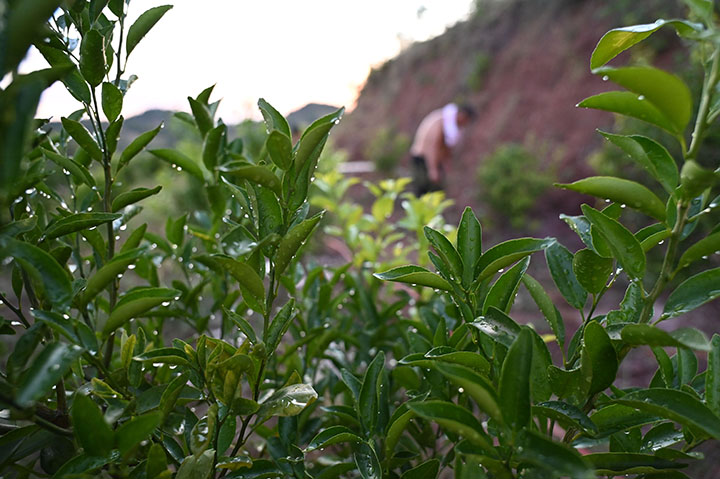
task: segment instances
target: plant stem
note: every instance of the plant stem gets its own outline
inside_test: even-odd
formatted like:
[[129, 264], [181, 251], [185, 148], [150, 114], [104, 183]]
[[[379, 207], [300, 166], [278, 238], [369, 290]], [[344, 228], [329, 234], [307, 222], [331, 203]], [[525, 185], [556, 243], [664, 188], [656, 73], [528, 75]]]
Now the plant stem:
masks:
[[704, 84], [700, 103], [690, 146], [685, 156], [685, 161], [694, 160], [697, 155], [705, 129], [709, 125], [708, 114], [713, 91], [718, 81], [718, 71], [720, 67], [720, 50], [716, 49], [713, 55], [713, 59], [712, 64], [708, 73]]
[[[0, 301], [6, 305], [20, 320], [22, 322], [26, 329], [30, 327], [30, 324], [20, 308], [21, 307], [16, 307], [12, 305], [2, 293], [0, 293]], [[19, 306], [22, 305], [18, 302]]]

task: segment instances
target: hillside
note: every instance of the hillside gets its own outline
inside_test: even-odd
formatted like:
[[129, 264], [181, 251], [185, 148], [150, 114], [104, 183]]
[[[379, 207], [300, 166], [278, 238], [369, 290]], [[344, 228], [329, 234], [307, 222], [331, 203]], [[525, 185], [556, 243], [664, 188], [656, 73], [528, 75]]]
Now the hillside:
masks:
[[[613, 116], [606, 113], [575, 108], [576, 103], [586, 97], [608, 89], [608, 85], [589, 72], [589, 57], [598, 40], [608, 29], [633, 22], [646, 23], [663, 16], [683, 14], [675, 1], [647, 0], [638, 5], [633, 2], [605, 2], [601, 0], [550, 0], [543, 2], [528, 0], [479, 2], [478, 12], [470, 19], [450, 28], [442, 35], [426, 42], [415, 44], [371, 73], [353, 111], [344, 118], [335, 137], [337, 144], [349, 151], [353, 160], [366, 160], [364, 152], [380, 128], [391, 129], [394, 134], [412, 138], [415, 129], [425, 114], [451, 101], [467, 101], [477, 109], [479, 117], [470, 127], [456, 155], [455, 164], [447, 179], [448, 193], [456, 202], [457, 210], [465, 205], [478, 206], [478, 189], [475, 171], [484, 158], [500, 145], [510, 142], [522, 143], [539, 154], [544, 162], [554, 161], [555, 177], [561, 181], [572, 180], [589, 173], [586, 158], [601, 144], [595, 128], [613, 129]], [[557, 218], [557, 211], [574, 212], [568, 206], [568, 195], [552, 190], [543, 197], [542, 207], [534, 213], [542, 217], [544, 211], [552, 212], [552, 217], [543, 218], [539, 233], [554, 234], [568, 229]], [[673, 32], [660, 32], [651, 54], [653, 63], [667, 66], [682, 45]], [[405, 157], [397, 174], [404, 174]]]

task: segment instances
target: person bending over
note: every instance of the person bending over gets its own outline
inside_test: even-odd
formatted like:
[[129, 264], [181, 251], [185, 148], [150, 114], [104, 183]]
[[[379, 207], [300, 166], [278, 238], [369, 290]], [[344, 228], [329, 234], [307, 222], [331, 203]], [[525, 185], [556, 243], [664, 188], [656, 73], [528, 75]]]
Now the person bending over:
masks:
[[476, 116], [474, 109], [468, 105], [458, 105], [451, 103], [428, 114], [421, 122], [417, 130], [410, 150], [414, 192], [418, 196], [441, 189], [445, 172], [448, 168], [452, 150], [458, 143], [464, 129]]

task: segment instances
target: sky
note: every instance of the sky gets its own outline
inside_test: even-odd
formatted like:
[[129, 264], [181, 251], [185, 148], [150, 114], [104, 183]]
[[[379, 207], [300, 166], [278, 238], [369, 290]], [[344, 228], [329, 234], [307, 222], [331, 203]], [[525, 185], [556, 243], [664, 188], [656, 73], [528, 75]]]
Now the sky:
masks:
[[[142, 41], [130, 57], [126, 75], [136, 73], [139, 78], [126, 95], [123, 113], [127, 117], [155, 108], [188, 111], [187, 97], [196, 95], [206, 87], [216, 84], [213, 100], [222, 98], [219, 114], [229, 123], [248, 118], [258, 118], [257, 99], [263, 97], [285, 114], [297, 109], [310, 102], [324, 103], [351, 108], [371, 68], [394, 56], [412, 41], [424, 40], [442, 33], [445, 28], [468, 16], [473, 0], [365, 0], [361, 2], [344, 0], [176, 0], [174, 6]], [[38, 117], [60, 116], [75, 110], [77, 105], [61, 84], [56, 84], [42, 96]], [[160, 0], [133, 0], [130, 4], [128, 25], [147, 8], [168, 3]], [[45, 62], [37, 52], [31, 51], [22, 68], [26, 71], [46, 67]]]

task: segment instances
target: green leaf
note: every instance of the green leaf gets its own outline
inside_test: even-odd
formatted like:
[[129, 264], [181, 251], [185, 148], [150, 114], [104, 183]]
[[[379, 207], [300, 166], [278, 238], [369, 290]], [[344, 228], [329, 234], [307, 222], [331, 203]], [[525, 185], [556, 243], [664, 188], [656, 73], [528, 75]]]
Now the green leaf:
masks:
[[315, 227], [322, 218], [324, 211], [313, 216], [292, 227], [282, 238], [280, 242], [273, 258], [275, 269], [275, 274], [279, 277], [289, 265], [291, 261], [305, 241], [308, 239]]
[[615, 350], [607, 333], [603, 327], [596, 321], [591, 321], [585, 326], [583, 337], [583, 346], [588, 355], [582, 359], [588, 358], [591, 364], [592, 378], [589, 391], [589, 394], [593, 395], [604, 390], [614, 383], [619, 365], [618, 359]]
[[187, 97], [190, 104], [192, 113], [201, 136], [205, 137], [209, 131], [213, 128], [214, 124], [213, 116], [206, 104], [191, 97]]
[[52, 16], [56, 9], [60, 6], [61, 2], [56, 0], [29, 0], [9, 6], [4, 14], [6, 18], [3, 30], [4, 44], [0, 58], [0, 70], [2, 76], [11, 71], [23, 60], [29, 47], [39, 36], [44, 35], [45, 22]]
[[223, 134], [225, 133], [227, 126], [221, 124], [208, 131], [203, 144], [202, 155], [203, 163], [208, 170], [212, 172], [215, 168], [218, 162], [218, 156], [220, 152]]
[[633, 234], [617, 221], [587, 205], [582, 205], [583, 212], [597, 230], [607, 241], [610, 248], [620, 264], [630, 277], [634, 279], [641, 279], [644, 275], [646, 262], [644, 252], [640, 244]]
[[385, 356], [383, 351], [380, 351], [375, 357], [366, 370], [363, 380], [358, 399], [358, 415], [362, 422], [367, 433], [371, 434], [375, 431], [378, 417], [380, 414], [380, 383], [385, 365]]
[[490, 307], [495, 307], [507, 314], [512, 307], [521, 280], [527, 269], [531, 258], [527, 256], [506, 272], [495, 282], [488, 292], [485, 298], [482, 309], [485, 315]]
[[237, 324], [240, 329], [247, 337], [253, 344], [257, 342], [257, 336], [251, 324], [242, 316], [228, 309], [223, 306], [223, 311], [231, 320]]
[[146, 466], [145, 465], [146, 477], [149, 479], [153, 479], [167, 470], [167, 458], [163, 446], [158, 443], [153, 443], [148, 452]]
[[580, 102], [577, 106], [583, 108], [588, 108], [606, 111], [620, 114], [641, 120], [647, 122], [665, 130], [674, 135], [678, 135], [683, 132], [678, 131], [674, 123], [669, 119], [655, 106], [641, 96], [630, 92], [622, 91], [611, 91], [592, 96]]
[[96, 227], [115, 220], [123, 216], [121, 214], [96, 212], [88, 213], [77, 213], [59, 219], [48, 226], [43, 235], [45, 239], [50, 240], [75, 232]]
[[629, 393], [622, 397], [614, 400], [615, 403], [624, 405], [672, 420], [682, 425], [701, 430], [716, 439], [720, 438], [720, 419], [706, 406], [690, 394], [679, 390], [659, 388], [650, 388]]
[[99, 162], [102, 162], [103, 158], [103, 153], [96, 141], [87, 129], [79, 122], [68, 118], [62, 117], [61, 120], [62, 125], [65, 130], [81, 148], [87, 152], [90, 157]]
[[133, 447], [142, 441], [147, 439], [155, 429], [161, 424], [162, 416], [161, 412], [150, 412], [133, 418], [123, 424], [115, 431], [115, 442], [116, 448], [120, 450], [121, 454], [125, 454], [130, 451]]
[[[201, 453], [188, 456], [184, 459], [175, 476], [175, 479], [209, 479], [213, 471], [213, 466], [215, 459], [215, 449], [207, 449]], [[261, 478], [265, 476], [257, 476]]]
[[518, 431], [526, 426], [530, 421], [531, 416], [530, 401], [530, 378], [533, 350], [533, 340], [531, 332], [523, 328], [516, 339], [510, 347], [503, 363], [500, 380], [499, 395], [503, 416], [507, 424], [511, 426], [514, 431]]
[[262, 303], [265, 299], [265, 289], [262, 280], [252, 267], [245, 263], [234, 259], [228, 256], [220, 254], [215, 254], [209, 257], [220, 266], [224, 270], [237, 280], [240, 285], [251, 294], [258, 302]]
[[87, 169], [82, 165], [76, 162], [72, 159], [58, 154], [44, 148], [40, 148], [44, 157], [52, 161], [59, 166], [70, 173], [75, 179], [77, 183], [84, 183], [91, 188], [96, 186], [95, 180]]
[[561, 348], [564, 346], [565, 338], [565, 326], [561, 314], [541, 284], [526, 272], [521, 279], [523, 283], [550, 326], [555, 336], [557, 341]]
[[604, 453], [594, 453], [585, 455], [584, 459], [590, 463], [596, 469], [596, 473], [601, 475], [638, 474], [658, 472], [662, 470], [685, 467], [685, 464], [665, 459], [660, 458], [654, 455], [634, 453], [627, 453], [608, 452]]
[[138, 260], [145, 250], [142, 248], [138, 248], [129, 250], [117, 255], [98, 270], [90, 277], [82, 294], [79, 301], [83, 306], [90, 302], [92, 299], [113, 281], [116, 277], [124, 272], [130, 264], [134, 264]]
[[639, 426], [657, 422], [660, 418], [654, 414], [649, 414], [644, 411], [639, 411], [631, 407], [620, 404], [610, 404], [595, 412], [590, 418], [595, 423], [599, 430], [598, 437], [606, 437], [620, 431], [624, 431]]
[[623, 341], [630, 345], [647, 345], [653, 347], [684, 347], [696, 350], [706, 351], [710, 351], [711, 347], [707, 338], [703, 332], [694, 328], [680, 328], [671, 332], [667, 332], [657, 327], [647, 324], [629, 324], [622, 329], [621, 334]]
[[668, 193], [672, 194], [679, 183], [679, 175], [678, 168], [675, 161], [665, 147], [650, 138], [638, 135], [627, 136], [611, 134], [606, 132], [599, 131], [604, 137], [619, 147], [648, 172], [657, 180], [658, 180]]
[[401, 479], [436, 479], [439, 471], [440, 463], [438, 459], [430, 459], [406, 471], [402, 474]]
[[676, 131], [680, 133], [684, 131], [692, 115], [692, 96], [690, 90], [683, 80], [672, 74], [659, 69], [648, 66], [632, 66], [620, 68], [599, 68], [593, 73], [606, 77], [634, 93], [642, 96], [660, 110], [674, 125]]
[[273, 107], [261, 97], [258, 101], [258, 106], [263, 116], [268, 131], [277, 130], [289, 138], [292, 136], [289, 124], [285, 118]]
[[561, 244], [556, 242], [548, 247], [545, 252], [546, 259], [552, 278], [561, 294], [570, 305], [576, 309], [581, 310], [584, 306], [587, 299], [587, 293], [578, 281], [572, 268], [573, 254]]
[[73, 428], [78, 441], [86, 453], [92, 456], [104, 457], [108, 455], [113, 447], [113, 432], [110, 426], [106, 421], [102, 411], [94, 401], [84, 394], [79, 393], [74, 396], [71, 412], [72, 416]]
[[720, 296], [720, 268], [716, 268], [710, 270], [704, 271], [687, 279], [676, 288], [670, 295], [665, 305], [662, 317], [662, 319], [668, 319], [688, 312]]
[[532, 238], [520, 238], [506, 241], [495, 246], [487, 250], [479, 259], [475, 268], [475, 283], [478, 284], [485, 279], [494, 275], [500, 270], [533, 253], [547, 248], [554, 244], [555, 240], [551, 238], [540, 239]]
[[104, 39], [100, 32], [94, 29], [85, 32], [83, 36], [80, 48], [80, 71], [85, 79], [93, 88], [98, 86], [102, 82], [105, 75], [106, 60]]
[[183, 350], [173, 347], [163, 347], [161, 348], [156, 348], [134, 357], [133, 359], [137, 361], [151, 361], [154, 363], [158, 363], [171, 364], [185, 366], [190, 366], [190, 362], [188, 356]]
[[135, 203], [151, 196], [155, 195], [161, 191], [162, 187], [159, 185], [152, 189], [144, 188], [137, 188], [120, 194], [113, 199], [111, 208], [113, 212], [119, 211], [120, 210], [127, 206]]
[[130, 319], [136, 317], [165, 302], [169, 302], [179, 295], [180, 291], [172, 289], [147, 287], [132, 290], [122, 296], [110, 314], [103, 329], [103, 335], [107, 336]]
[[373, 447], [368, 442], [362, 442], [356, 446], [353, 454], [357, 469], [363, 479], [382, 479], [382, 468]]
[[119, 452], [115, 451], [106, 456], [94, 456], [84, 453], [75, 457], [64, 464], [57, 470], [53, 476], [57, 478], [76, 477], [88, 474], [112, 462], [117, 461], [120, 457]]
[[611, 30], [604, 35], [598, 43], [591, 56], [591, 69], [595, 69], [604, 65], [622, 52], [643, 40], [665, 25], [669, 25], [675, 28], [676, 32], [680, 35], [688, 35], [702, 30], [702, 25], [682, 20], [661, 20], [651, 24], [645, 24], [623, 27]]
[[163, 388], [158, 404], [158, 408], [162, 415], [164, 421], [173, 409], [185, 386], [188, 380], [188, 373], [183, 373], [173, 379], [168, 385]]
[[290, 168], [292, 164], [292, 143], [290, 137], [278, 130], [271, 130], [266, 141], [266, 147], [271, 159], [275, 165], [284, 170], [286, 170]]
[[504, 346], [509, 348], [520, 333], [521, 327], [506, 314], [498, 309], [491, 306], [485, 315], [479, 317], [473, 322], [468, 324]]
[[701, 259], [707, 259], [707, 257], [715, 253], [720, 252], [720, 231], [707, 236], [691, 246], [683, 253], [678, 262], [678, 269], [683, 268]]
[[344, 426], [337, 425], [326, 428], [315, 436], [310, 442], [304, 451], [305, 453], [324, 448], [335, 444], [347, 442], [360, 442], [363, 440], [350, 429]]
[[267, 418], [273, 416], [294, 416], [301, 413], [306, 407], [316, 400], [318, 396], [316, 391], [309, 384], [293, 384], [277, 390], [265, 401], [261, 405], [257, 415], [262, 418]]
[[[334, 112], [319, 119], [312, 123], [303, 133], [296, 147], [295, 161], [298, 171], [302, 171], [302, 167], [306, 162], [315, 163], [317, 159], [330, 131], [340, 120], [344, 113], [344, 108], [340, 108]], [[291, 135], [283, 131], [289, 138]]]
[[445, 264], [451, 269], [454, 278], [460, 279], [463, 274], [463, 262], [454, 246], [450, 242], [443, 234], [427, 226], [423, 228], [424, 235], [436, 251]]
[[188, 173], [202, 181], [204, 181], [204, 175], [202, 170], [196, 162], [182, 153], [178, 151], [170, 149], [160, 149], [156, 150], [150, 150], [149, 152], [158, 158], [170, 164], [173, 168], [177, 168]]
[[705, 400], [707, 405], [716, 415], [720, 416], [720, 335], [714, 334], [711, 341], [711, 349], [708, 355], [707, 366], [705, 377]]
[[113, 84], [105, 81], [102, 85], [102, 90], [101, 94], [103, 111], [110, 122], [114, 121], [120, 114], [122, 110], [123, 100], [122, 92]]
[[447, 291], [451, 291], [452, 287], [444, 278], [419, 266], [409, 265], [399, 267], [380, 273], [375, 273], [372, 275], [381, 280], [399, 282], [414, 285], [426, 286], [436, 289]]
[[73, 295], [72, 285], [65, 270], [50, 254], [35, 246], [12, 238], [0, 237], [0, 258], [12, 257], [22, 265], [34, 278], [38, 278], [42, 283], [45, 293], [55, 309], [64, 310], [68, 307]]
[[262, 186], [271, 190], [279, 197], [282, 195], [281, 184], [280, 179], [268, 168], [264, 166], [254, 165], [220, 167], [222, 175], [236, 182], [236, 177]]
[[458, 434], [487, 451], [493, 450], [492, 443], [480, 423], [473, 414], [466, 409], [459, 406], [453, 403], [439, 400], [428, 400], [420, 402], [412, 402], [408, 403], [408, 408], [420, 416], [433, 421], [449, 431]]
[[457, 249], [462, 260], [463, 266], [462, 284], [466, 289], [470, 286], [474, 280], [475, 266], [482, 253], [482, 228], [477, 218], [470, 207], [466, 207], [464, 211], [458, 227], [457, 238]]
[[577, 451], [563, 444], [554, 442], [549, 438], [531, 430], [523, 430], [514, 453], [522, 461], [527, 462], [543, 469], [550, 470], [554, 474], [571, 477], [575, 479], [592, 479], [596, 477], [590, 465], [579, 455]]
[[26, 408], [50, 392], [51, 388], [69, 371], [72, 364], [82, 353], [83, 349], [76, 345], [71, 346], [66, 344], [54, 342], [47, 345], [33, 361], [28, 370], [24, 372], [18, 383], [14, 401], [19, 407]]
[[293, 310], [295, 302], [293, 299], [287, 302], [277, 314], [270, 324], [266, 336], [263, 338], [268, 347], [268, 353], [272, 355], [282, 339], [283, 336], [288, 329], [293, 319], [294, 319]]
[[171, 7], [171, 5], [165, 5], [163, 6], [153, 7], [142, 13], [128, 30], [126, 45], [126, 53], [128, 57], [137, 45]]
[[581, 409], [568, 403], [560, 401], [547, 401], [536, 405], [532, 407], [532, 411], [533, 415], [540, 415], [555, 420], [566, 429], [573, 428], [593, 434], [597, 432], [597, 427]]
[[386, 433], [385, 436], [385, 457], [392, 457], [397, 444], [400, 438], [410, 421], [417, 416], [414, 411], [408, 409], [401, 414], [394, 413]]
[[438, 361], [444, 363], [458, 364], [475, 370], [483, 374], [487, 374], [490, 369], [490, 365], [484, 357], [476, 352], [466, 351], [458, 351], [451, 347], [447, 346], [441, 346], [433, 348], [422, 356], [433, 361]]
[[478, 405], [481, 410], [500, 423], [502, 423], [503, 419], [501, 409], [495, 389], [489, 381], [475, 371], [464, 366], [448, 363], [438, 363], [435, 368], [455, 385], [463, 389]]
[[556, 184], [559, 188], [575, 191], [629, 206], [661, 221], [665, 221], [666, 213], [665, 204], [646, 187], [636, 182], [619, 178], [602, 176], [595, 176], [582, 179], [570, 184]]
[[131, 160], [138, 154], [152, 141], [162, 128], [162, 124], [154, 129], [143, 133], [134, 139], [123, 151], [120, 156], [117, 169], [120, 170]]

